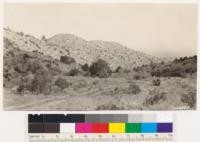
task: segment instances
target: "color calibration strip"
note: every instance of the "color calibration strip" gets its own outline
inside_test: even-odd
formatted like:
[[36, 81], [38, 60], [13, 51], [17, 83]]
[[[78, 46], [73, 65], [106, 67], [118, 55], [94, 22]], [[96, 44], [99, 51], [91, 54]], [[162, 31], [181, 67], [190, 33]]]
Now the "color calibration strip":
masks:
[[111, 134], [118, 133], [169, 133], [173, 133], [173, 118], [169, 115], [139, 114], [70, 114], [66, 115], [62, 114], [45, 114], [35, 115], [29, 114], [28, 119], [28, 132], [31, 133], [87, 133], [113, 133]]

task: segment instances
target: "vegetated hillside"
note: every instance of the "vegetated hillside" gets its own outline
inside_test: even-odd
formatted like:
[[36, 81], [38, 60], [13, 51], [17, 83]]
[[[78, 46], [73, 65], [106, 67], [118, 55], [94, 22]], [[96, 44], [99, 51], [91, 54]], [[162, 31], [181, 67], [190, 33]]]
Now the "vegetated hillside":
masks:
[[[4, 38], [4, 57], [3, 55], [4, 61], [4, 70], [3, 74], [4, 78], [4, 86], [7, 87], [11, 87], [18, 86], [19, 89], [20, 87], [20, 83], [22, 86], [29, 83], [38, 77], [49, 75], [52, 81], [54, 78], [54, 76], [61, 75], [74, 75], [71, 73], [75, 73], [71, 71], [76, 71], [75, 74], [77, 75], [80, 73], [84, 73], [82, 72], [81, 71], [81, 66], [77, 64], [76, 63], [73, 59], [68, 57], [67, 59], [68, 63], [63, 63], [65, 62], [52, 58], [51, 56], [43, 55], [43, 53], [36, 52], [34, 51], [30, 52], [20, 49], [18, 45], [13, 42], [12, 42], [6, 38]], [[66, 56], [61, 56], [64, 57]]]
[[197, 72], [197, 56], [196, 55], [189, 57], [185, 57], [177, 58], [172, 61], [165, 63], [166, 62], [156, 63], [152, 63], [149, 65], [145, 65], [138, 67], [132, 69], [135, 71], [142, 71], [149, 72], [152, 76], [161, 77], [185, 77], [189, 74], [192, 74]]
[[[196, 96], [197, 56], [180, 58], [169, 62], [161, 62], [157, 63], [150, 60], [148, 55], [127, 48], [117, 43], [100, 41], [87, 41], [70, 34], [57, 35], [49, 39], [44, 37], [40, 40], [29, 35], [25, 35], [22, 33], [17, 33], [9, 30], [5, 30], [4, 43], [4, 70], [3, 74], [4, 80], [4, 108], [7, 110], [165, 110], [188, 109], [196, 109]], [[136, 63], [132, 64], [128, 59], [135, 59]], [[148, 65], [142, 64], [149, 61]], [[142, 59], [140, 63], [138, 58]]]
[[62, 56], [66, 55], [71, 57], [75, 59], [78, 64], [82, 64], [82, 65], [86, 63], [90, 65], [93, 62], [99, 59], [103, 59], [104, 60], [108, 63], [112, 70], [116, 69], [119, 66], [128, 69], [139, 66], [151, 63], [152, 62], [160, 62], [162, 61], [158, 58], [150, 55], [145, 54], [141, 52], [130, 49], [125, 46], [115, 42], [103, 41], [87, 41], [81, 38], [71, 34], [59, 34], [52, 37], [48, 39], [45, 38], [41, 39], [41, 40], [29, 35], [25, 35], [23, 32], [19, 33], [8, 29], [4, 29], [4, 36], [12, 42], [16, 44], [21, 49], [27, 51], [36, 51], [45, 55], [47, 55], [51, 56], [56, 59], [60, 59], [60, 56]]

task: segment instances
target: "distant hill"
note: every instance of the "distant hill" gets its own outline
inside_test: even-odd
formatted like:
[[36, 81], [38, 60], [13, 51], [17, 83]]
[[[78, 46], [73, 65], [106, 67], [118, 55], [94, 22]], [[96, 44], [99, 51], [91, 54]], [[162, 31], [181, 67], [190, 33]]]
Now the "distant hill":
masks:
[[16, 32], [9, 29], [4, 29], [4, 37], [8, 39], [12, 43], [19, 47], [19, 49], [30, 52], [37, 52], [49, 56], [53, 57], [55, 59], [60, 59], [60, 56], [64, 56], [66, 55], [71, 57], [75, 59], [76, 63], [80, 64], [82, 65], [86, 63], [90, 65], [93, 62], [99, 59], [102, 59], [108, 62], [110, 66], [113, 70], [120, 66], [127, 69], [131, 69], [138, 66], [150, 64], [152, 62], [161, 62], [161, 59], [129, 48], [125, 46], [115, 42], [95, 40], [96, 41], [88, 41], [81, 38], [77, 36], [70, 34], [59, 34], [52, 37], [48, 39], [38, 39], [30, 35], [25, 34], [21, 32]]

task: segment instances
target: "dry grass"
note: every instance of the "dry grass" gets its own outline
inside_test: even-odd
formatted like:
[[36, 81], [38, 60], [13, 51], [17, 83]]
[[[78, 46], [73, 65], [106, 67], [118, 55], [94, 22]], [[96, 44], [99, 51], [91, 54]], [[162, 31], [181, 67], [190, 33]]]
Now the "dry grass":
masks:
[[[134, 82], [138, 85], [141, 91], [138, 95], [133, 95], [128, 92], [130, 83], [127, 79], [123, 78], [107, 78], [103, 79], [88, 77], [72, 77], [66, 76], [65, 79], [71, 84], [68, 88], [56, 93], [56, 90], [51, 94], [47, 96], [43, 97], [43, 95], [31, 95], [25, 94], [16, 99], [16, 95], [13, 94], [13, 92], [7, 91], [4, 94], [4, 106], [6, 110], [97, 110], [117, 109], [124, 110], [132, 110], [136, 109], [141, 110], [170, 110], [175, 109], [178, 107], [185, 106], [186, 102], [183, 102], [181, 98], [182, 94], [191, 92], [192, 90], [196, 90], [196, 80], [193, 78], [161, 78], [162, 84], [156, 89], [152, 89], [152, 78], [147, 78], [144, 80], [138, 80]], [[160, 91], [154, 91], [158, 89]]]

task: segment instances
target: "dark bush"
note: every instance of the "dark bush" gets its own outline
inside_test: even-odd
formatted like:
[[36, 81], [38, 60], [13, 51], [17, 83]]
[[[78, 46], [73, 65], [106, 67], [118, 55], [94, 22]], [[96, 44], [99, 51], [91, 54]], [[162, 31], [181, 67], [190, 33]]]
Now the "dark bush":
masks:
[[115, 70], [116, 74], [117, 73], [122, 71], [122, 67], [120, 66], [118, 66]]
[[81, 66], [81, 67], [83, 71], [89, 71], [89, 65], [87, 63]]
[[89, 69], [92, 76], [96, 76], [101, 78], [105, 78], [110, 76], [111, 74], [111, 70], [107, 62], [101, 59], [97, 60], [95, 63], [94, 61], [90, 67], [90, 69]]
[[161, 80], [159, 79], [154, 79], [153, 81], [152, 79], [152, 84], [155, 86], [160, 86], [161, 82]]
[[141, 79], [139, 74], [137, 74], [132, 77], [137, 80]]
[[71, 57], [67, 56], [61, 56], [60, 59], [61, 62], [67, 64], [75, 63], [75, 59]]
[[60, 77], [55, 81], [55, 85], [62, 89], [66, 88], [71, 84], [67, 82], [66, 79]]

